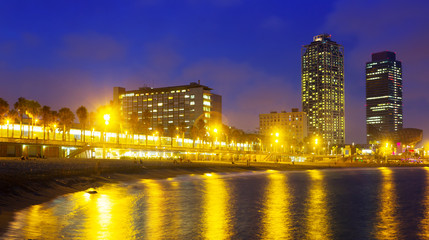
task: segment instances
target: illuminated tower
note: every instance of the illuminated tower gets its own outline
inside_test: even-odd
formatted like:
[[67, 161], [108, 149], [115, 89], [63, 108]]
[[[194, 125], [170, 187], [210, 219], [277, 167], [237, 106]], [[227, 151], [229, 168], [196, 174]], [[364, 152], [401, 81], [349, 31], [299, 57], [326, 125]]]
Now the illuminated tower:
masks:
[[303, 111], [307, 113], [308, 119], [308, 129], [309, 135], [317, 135], [323, 138], [323, 143], [326, 147], [338, 144], [344, 144], [345, 138], [344, 101], [344, 50], [343, 46], [331, 40], [331, 35], [324, 34], [313, 37], [313, 42], [308, 45], [303, 46], [301, 53], [302, 63], [302, 99]]
[[396, 56], [394, 52], [386, 51], [372, 54], [372, 61], [366, 64], [366, 113], [367, 135], [367, 143], [378, 143], [399, 130], [402, 129], [403, 122], [402, 109], [402, 66], [401, 62], [396, 60]]

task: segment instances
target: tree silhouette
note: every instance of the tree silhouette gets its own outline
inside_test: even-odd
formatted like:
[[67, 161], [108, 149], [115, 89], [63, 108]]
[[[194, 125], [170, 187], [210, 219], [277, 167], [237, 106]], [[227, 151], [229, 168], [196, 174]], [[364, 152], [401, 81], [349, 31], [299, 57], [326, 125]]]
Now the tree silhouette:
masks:
[[43, 126], [43, 140], [47, 139], [46, 138], [46, 127], [52, 120], [52, 112], [50, 108], [50, 107], [45, 105], [45, 106], [42, 107], [41, 114], [41, 119]]
[[[83, 106], [81, 106], [76, 110], [76, 114], [79, 120], [80, 126], [81, 124], [81, 136], [83, 136], [83, 138], [81, 138], [81, 141], [85, 142], [85, 137], [86, 123], [88, 120], [88, 113], [87, 109]], [[82, 133], [83, 130], [83, 135]]]
[[[8, 113], [9, 109], [9, 104], [4, 99], [0, 98], [0, 121], [2, 121], [7, 113]], [[2, 136], [2, 132], [1, 130], [3, 129], [0, 129], [1, 133], [0, 132], [0, 136]]]
[[142, 123], [141, 121], [142, 126], [141, 128], [143, 133], [145, 135], [146, 147], [147, 145], [147, 140], [149, 132], [149, 128], [151, 127], [151, 122], [152, 116], [151, 112], [147, 109], [146, 108], [142, 115]]
[[[30, 117], [31, 119], [31, 137], [33, 137], [34, 130], [35, 118], [37, 122], [37, 120], [40, 114], [41, 110], [41, 106], [37, 101], [33, 100], [27, 100], [27, 104], [26, 115]], [[30, 133], [28, 137], [29, 139], [30, 137]]]
[[[64, 142], [66, 140], [65, 135], [65, 133], [70, 131], [70, 129], [75, 117], [72, 111], [68, 108], [61, 108], [58, 113], [60, 123], [63, 127], [63, 136], [62, 138]], [[70, 141], [70, 137], [69, 135], [69, 139]]]
[[18, 112], [14, 109], [13, 109], [9, 111], [7, 115], [8, 115], [8, 117], [12, 123], [12, 139], [14, 136], [14, 127], [15, 123], [19, 117], [19, 116]]
[[137, 112], [132, 112], [132, 113], [129, 120], [128, 121], [132, 134], [132, 143], [134, 143], [134, 141], [135, 135], [138, 130], [139, 120], [138, 121], [138, 116]]
[[20, 138], [22, 138], [22, 125], [23, 117], [27, 110], [27, 105], [28, 100], [22, 97], [21, 96], [15, 104], [14, 103], [14, 108], [18, 113], [20, 124]]

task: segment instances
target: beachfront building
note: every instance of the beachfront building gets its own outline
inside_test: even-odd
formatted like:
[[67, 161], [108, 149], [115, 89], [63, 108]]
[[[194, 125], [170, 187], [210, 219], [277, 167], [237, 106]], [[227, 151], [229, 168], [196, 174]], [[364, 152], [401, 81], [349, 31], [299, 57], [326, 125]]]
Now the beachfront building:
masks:
[[302, 102], [303, 112], [307, 113], [308, 119], [308, 131], [310, 135], [318, 136], [324, 138], [322, 143], [326, 146], [333, 145], [344, 144], [345, 139], [344, 94], [344, 50], [343, 46], [331, 40], [331, 35], [326, 34], [322, 34], [314, 37], [312, 42], [308, 45], [303, 46], [301, 55], [302, 61]]
[[214, 121], [221, 122], [222, 106], [222, 96], [213, 93], [211, 88], [200, 84], [200, 81], [196, 82], [192, 82], [187, 85], [173, 86], [157, 88], [143, 87], [136, 90], [127, 90], [121, 87], [114, 87], [113, 102], [119, 106], [123, 119], [130, 120], [132, 114], [136, 112], [140, 122], [143, 119], [145, 114], [148, 113], [150, 120], [150, 131], [161, 125], [167, 133], [169, 125], [178, 126], [185, 124], [189, 134], [189, 128], [195, 124], [198, 119], [202, 119], [206, 124]]
[[307, 130], [307, 114], [304, 112], [299, 112], [298, 108], [293, 108], [291, 112], [282, 111], [278, 112], [274, 111], [266, 114], [259, 114], [259, 124], [260, 134], [266, 137], [267, 141], [273, 141], [278, 140], [279, 144], [290, 147], [296, 145], [304, 140], [308, 133]]
[[370, 143], [379, 143], [384, 140], [391, 138], [396, 138], [395, 136], [398, 131], [402, 129], [403, 124], [402, 107], [402, 66], [401, 62], [396, 60], [396, 54], [393, 52], [385, 51], [372, 54], [372, 61], [366, 64], [366, 112], [367, 142]]

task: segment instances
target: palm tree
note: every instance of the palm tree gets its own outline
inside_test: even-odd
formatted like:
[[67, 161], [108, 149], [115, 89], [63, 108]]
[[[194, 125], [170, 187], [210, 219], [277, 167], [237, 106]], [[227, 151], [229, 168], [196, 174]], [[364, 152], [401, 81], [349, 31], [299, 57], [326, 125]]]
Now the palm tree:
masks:
[[22, 97], [21, 96], [15, 104], [14, 103], [14, 108], [17, 112], [19, 117], [20, 123], [20, 138], [22, 138], [22, 125], [23, 117], [27, 109], [28, 104], [28, 100]]
[[184, 138], [187, 128], [187, 126], [185, 122], [181, 122], [178, 127], [178, 133], [181, 135], [182, 139], [182, 147], [186, 146], [184, 144]]
[[[67, 131], [68, 133], [73, 122], [75, 117], [73, 112], [68, 108], [61, 108], [58, 113], [59, 117], [60, 124], [63, 126], [63, 141], [65, 141], [65, 134]], [[69, 135], [69, 139], [70, 141], [70, 137]]]
[[191, 126], [190, 129], [190, 134], [193, 141], [193, 148], [195, 148], [195, 139], [198, 138], [198, 131], [197, 127], [193, 126]]
[[55, 132], [57, 128], [58, 124], [57, 125], [58, 119], [58, 112], [56, 111], [51, 111], [49, 115], [50, 116], [49, 125], [48, 140], [49, 138], [49, 132], [53, 132], [53, 140], [55, 140]]
[[[31, 137], [33, 137], [34, 129], [34, 122], [35, 124], [34, 118], [37, 121], [38, 116], [40, 115], [41, 107], [41, 106], [37, 101], [33, 100], [29, 100], [28, 102], [27, 100], [27, 109], [26, 113], [32, 120], [32, 124], [31, 122], [32, 127], [31, 132]], [[28, 137], [30, 138], [30, 133]]]
[[138, 128], [139, 121], [138, 120], [138, 116], [137, 112], [132, 112], [132, 113], [129, 120], [128, 121], [128, 122], [130, 126], [130, 128], [132, 132], [132, 144], [134, 144], [135, 133], [137, 132]]
[[199, 119], [195, 124], [196, 129], [197, 133], [197, 136], [202, 140], [203, 144], [203, 148], [204, 148], [204, 144], [206, 133], [206, 125], [203, 119]]
[[176, 135], [176, 132], [178, 132], [178, 127], [177, 127], [172, 124], [171, 124], [169, 125], [168, 126], [168, 136], [170, 137], [171, 147], [173, 147], [173, 140]]
[[19, 117], [19, 115], [17, 111], [13, 109], [11, 110], [10, 110], [8, 114], [7, 113], [9, 119], [11, 120], [12, 124], [12, 139], [14, 136], [14, 128], [15, 122]]
[[[4, 99], [0, 98], [0, 121], [5, 117], [6, 113], [8, 113], [9, 109], [9, 104]], [[2, 129], [0, 128], [0, 136], [2, 136]], [[0, 122], [0, 125], [0, 126], [2, 125]]]
[[[85, 126], [88, 119], [88, 113], [87, 109], [83, 106], [81, 106], [76, 110], [76, 114], [79, 120], [79, 122], [81, 126], [81, 137], [82, 135], [84, 137], [80, 139], [82, 140], [81, 141], [85, 142]], [[82, 134], [82, 129], [83, 131], [83, 135]]]
[[43, 126], [43, 140], [47, 139], [46, 138], [46, 127], [50, 122], [52, 118], [51, 110], [50, 107], [45, 105], [45, 106], [42, 107], [41, 114], [41, 119]]
[[142, 131], [145, 135], [146, 147], [147, 145], [147, 140], [149, 132], [149, 129], [151, 125], [151, 120], [152, 116], [151, 112], [147, 109], [146, 108], [142, 115], [142, 123], [141, 121], [142, 127]]
[[89, 115], [89, 126], [91, 130], [91, 141], [94, 141], [93, 131], [92, 130], [94, 129], [96, 122], [96, 113], [94, 112], [90, 112]]
[[155, 129], [156, 133], [159, 137], [159, 144], [161, 147], [161, 135], [162, 137], [164, 133], [164, 129], [163, 125], [158, 125]]

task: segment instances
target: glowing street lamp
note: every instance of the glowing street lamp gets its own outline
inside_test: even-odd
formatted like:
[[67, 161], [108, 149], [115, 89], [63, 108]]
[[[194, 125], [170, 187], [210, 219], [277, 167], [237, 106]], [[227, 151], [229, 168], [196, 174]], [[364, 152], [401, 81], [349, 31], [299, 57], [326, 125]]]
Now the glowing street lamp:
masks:
[[103, 119], [104, 117], [105, 123], [104, 135], [103, 154], [103, 158], [106, 158], [106, 148], [105, 144], [107, 141], [107, 135], [106, 131], [107, 125], [109, 125], [110, 118], [110, 114], [104, 114]]
[[110, 114], [105, 114], [104, 117], [106, 127], [108, 125], [109, 125], [110, 118]]
[[9, 119], [6, 120], [7, 128], [7, 137], [9, 137]]
[[319, 140], [317, 136], [315, 139], [315, 148], [317, 155], [318, 153], [318, 146]]
[[53, 140], [56, 140], [56, 132], [57, 124], [54, 124], [53, 127], [54, 134], [53, 135]]

